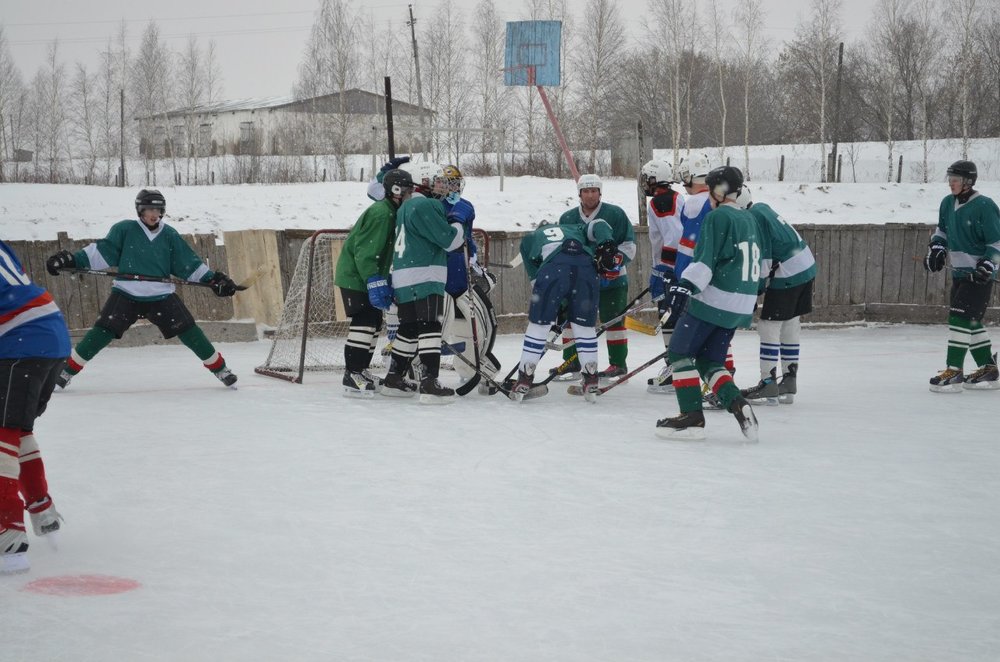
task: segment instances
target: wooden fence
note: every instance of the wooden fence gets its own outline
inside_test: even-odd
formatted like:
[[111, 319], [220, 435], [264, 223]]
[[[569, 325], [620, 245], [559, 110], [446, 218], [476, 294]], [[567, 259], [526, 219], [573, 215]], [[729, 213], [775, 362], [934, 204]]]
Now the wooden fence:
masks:
[[[949, 278], [946, 273], [927, 274], [921, 264], [933, 226], [920, 224], [890, 224], [886, 225], [804, 225], [796, 226], [816, 256], [819, 272], [814, 291], [814, 312], [805, 319], [814, 322], [847, 322], [851, 321], [941, 323], [946, 319]], [[276, 325], [301, 246], [313, 232], [302, 230], [253, 230], [225, 233], [223, 246], [214, 235], [188, 235], [184, 237], [211, 266], [225, 271], [240, 281], [262, 264], [273, 266], [252, 288], [232, 299], [215, 297], [207, 288], [179, 288], [179, 293], [198, 320], [251, 319], [261, 324]], [[77, 250], [92, 240], [73, 240], [61, 233], [56, 241], [14, 241], [10, 243], [35, 281], [49, 289], [64, 312], [71, 329], [84, 329], [92, 324], [110, 290], [111, 279], [97, 276], [49, 276], [44, 267], [46, 258], [61, 249]], [[528, 299], [528, 282], [523, 269], [495, 269], [500, 280], [492, 298], [505, 332], [522, 331]], [[651, 256], [646, 227], [637, 227], [636, 240], [639, 248], [635, 261], [629, 266], [630, 290], [633, 296], [647, 285]], [[490, 232], [489, 257], [490, 263], [507, 263], [515, 257], [523, 233]], [[995, 289], [987, 322], [1000, 322], [1000, 288]]]

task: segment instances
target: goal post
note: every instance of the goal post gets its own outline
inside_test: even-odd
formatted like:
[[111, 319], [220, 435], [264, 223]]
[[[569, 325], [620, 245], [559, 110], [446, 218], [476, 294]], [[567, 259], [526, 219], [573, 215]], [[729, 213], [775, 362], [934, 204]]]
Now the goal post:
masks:
[[[303, 243], [285, 296], [280, 320], [272, 336], [272, 342], [266, 361], [255, 369], [255, 373], [302, 384], [306, 372], [326, 372], [341, 371], [345, 368], [344, 349], [350, 324], [339, 289], [334, 284], [336, 264], [349, 232], [345, 230], [317, 230]], [[474, 229], [472, 235], [477, 244], [480, 264], [487, 267], [489, 258], [489, 237], [483, 230]], [[381, 368], [384, 364], [383, 350], [387, 343], [384, 327], [379, 336], [371, 368]]]

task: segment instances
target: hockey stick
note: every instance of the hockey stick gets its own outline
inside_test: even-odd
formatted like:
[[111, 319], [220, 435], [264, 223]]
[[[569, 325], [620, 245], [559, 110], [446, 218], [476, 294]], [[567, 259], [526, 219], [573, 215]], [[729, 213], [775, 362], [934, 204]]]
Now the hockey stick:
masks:
[[[668, 355], [668, 350], [663, 351], [663, 352], [636, 368], [623, 375], [620, 379], [598, 389], [598, 394], [603, 394], [626, 381], [635, 375], [663, 359]], [[573, 384], [568, 387], [567, 392], [572, 395], [583, 395], [583, 391], [581, 386], [577, 384]]]
[[[457, 348], [442, 339], [442, 346], [447, 347], [452, 351], [454, 356], [476, 371], [477, 383], [480, 379], [484, 379], [495, 391], [503, 392], [509, 399], [510, 395], [510, 390], [494, 380], [491, 376], [488, 375], [462, 354], [457, 352]], [[456, 388], [456, 393], [459, 391]]]
[[468, 303], [473, 345], [473, 354], [475, 362], [474, 368], [476, 373], [465, 383], [456, 388], [456, 393], [461, 396], [467, 395], [480, 383], [482, 374], [481, 359], [479, 349], [475, 305], [472, 296], [472, 285], [470, 275], [472, 271], [468, 246], [468, 242], [463, 243], [466, 272], [467, 289], [465, 293]]
[[[639, 301], [648, 291], [647, 287], [643, 292], [629, 303], [627, 308], [620, 314], [597, 326], [595, 330], [599, 335], [618, 323], [639, 311], [648, 304]], [[575, 340], [561, 344], [547, 343], [547, 349], [567, 349], [575, 345]], [[652, 299], [650, 303], [657, 303], [665, 297], [665, 294]], [[649, 335], [655, 335], [655, 332]], [[628, 329], [628, 322], [626, 326]]]
[[[110, 277], [120, 280], [167, 283], [167, 284], [203, 287], [212, 287], [211, 283], [205, 282], [190, 281], [169, 277], [154, 277], [135, 274], [124, 274], [108, 271], [80, 268], [68, 268], [59, 270], [76, 274], [97, 275]], [[267, 269], [262, 264], [249, 278], [235, 286], [237, 291], [244, 291], [254, 284]]]

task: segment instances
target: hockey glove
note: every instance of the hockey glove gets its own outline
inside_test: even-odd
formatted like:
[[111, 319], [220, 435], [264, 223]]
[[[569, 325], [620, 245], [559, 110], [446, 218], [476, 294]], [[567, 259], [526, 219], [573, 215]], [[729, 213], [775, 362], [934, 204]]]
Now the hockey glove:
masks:
[[608, 278], [604, 273], [617, 270], [622, 263], [623, 257], [617, 248], [617, 244], [613, 241], [609, 240], [598, 245], [595, 251], [595, 264], [602, 277]]
[[666, 264], [659, 264], [654, 267], [650, 275], [649, 286], [649, 294], [655, 299], [664, 296], [669, 285], [673, 278], [673, 272]]
[[77, 267], [72, 253], [66, 250], [62, 250], [48, 258], [46, 262], [46, 269], [50, 275], [59, 275], [61, 269], [69, 269]]
[[927, 254], [924, 260], [925, 269], [930, 272], [938, 272], [942, 270], [945, 265], [947, 249], [942, 244], [934, 243], [929, 246]]
[[992, 280], [997, 268], [997, 265], [987, 258], [981, 258], [977, 263], [975, 271], [971, 274], [972, 281], [982, 284], [988, 283]]
[[377, 274], [367, 279], [367, 289], [370, 303], [373, 307], [383, 310], [388, 310], [392, 304], [393, 296], [393, 290], [386, 277]]
[[391, 159], [381, 167], [380, 172], [383, 175], [391, 170], [398, 169], [401, 165], [410, 161], [410, 156], [402, 156], [400, 157], [396, 157]]
[[686, 308], [692, 292], [690, 284], [686, 280], [681, 280], [669, 288], [669, 306], [671, 310], [671, 318], [676, 318], [680, 316]]
[[214, 294], [220, 297], [230, 297], [235, 295], [238, 290], [235, 282], [229, 276], [222, 272], [216, 271], [208, 282]]

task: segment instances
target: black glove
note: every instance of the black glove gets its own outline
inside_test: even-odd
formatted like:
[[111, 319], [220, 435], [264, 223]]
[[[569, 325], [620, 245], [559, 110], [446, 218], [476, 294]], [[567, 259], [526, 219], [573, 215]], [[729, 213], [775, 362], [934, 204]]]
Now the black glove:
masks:
[[48, 258], [46, 262], [46, 269], [50, 275], [59, 275], [61, 269], [66, 269], [75, 268], [76, 264], [72, 253], [66, 250], [62, 250]]
[[399, 166], [410, 161], [410, 156], [402, 156], [400, 157], [396, 157], [391, 159], [381, 167], [380, 171], [383, 175], [389, 171], [399, 168]]
[[617, 244], [613, 241], [609, 240], [598, 245], [595, 251], [595, 263], [599, 272], [607, 272], [615, 270], [621, 263], [618, 257], [618, 253]]
[[672, 285], [669, 289], [669, 304], [671, 311], [671, 318], [679, 317], [685, 310], [692, 292], [689, 284], [684, 279]]
[[229, 276], [222, 272], [217, 271], [208, 282], [215, 295], [221, 297], [229, 297], [234, 296], [237, 291], [237, 285]]
[[984, 284], [990, 282], [993, 278], [993, 276], [997, 269], [997, 265], [987, 258], [981, 258], [977, 263], [975, 271], [971, 275], [972, 280], [978, 283]]
[[930, 272], [937, 272], [942, 270], [945, 265], [947, 249], [942, 244], [934, 243], [929, 246], [927, 254], [924, 260], [925, 269]]

